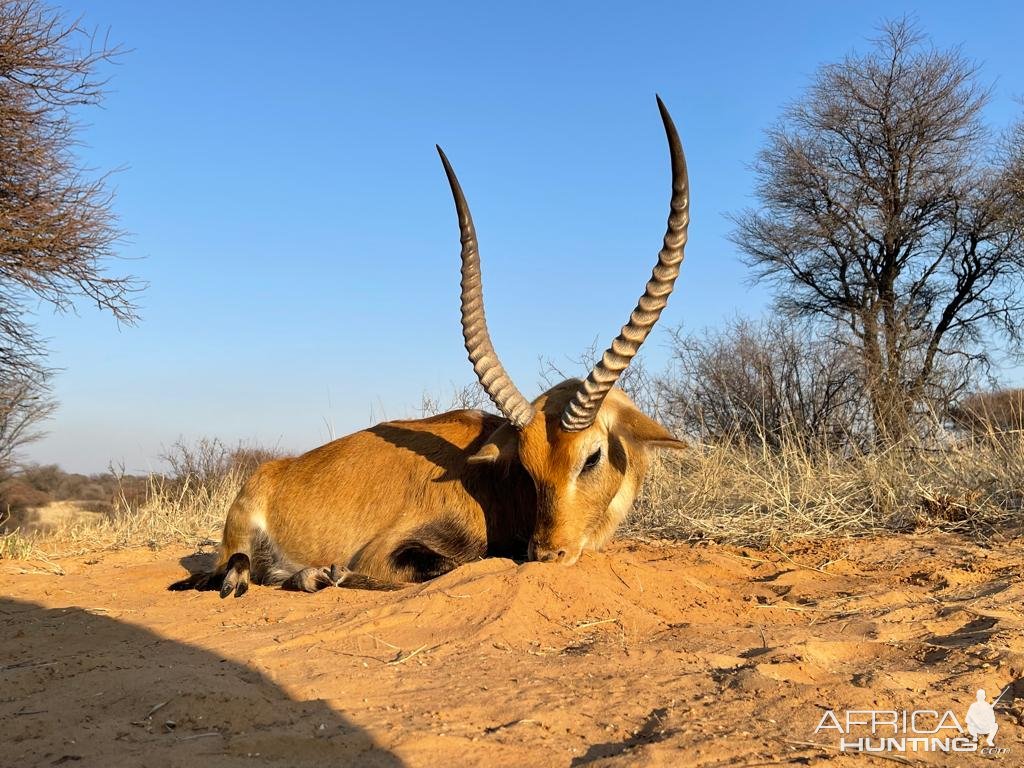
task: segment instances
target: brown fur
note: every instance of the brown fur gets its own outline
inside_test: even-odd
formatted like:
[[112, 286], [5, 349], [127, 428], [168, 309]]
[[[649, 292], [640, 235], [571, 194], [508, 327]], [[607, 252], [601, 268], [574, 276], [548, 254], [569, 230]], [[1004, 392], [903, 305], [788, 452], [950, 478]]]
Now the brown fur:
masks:
[[[559, 427], [561, 412], [580, 384], [572, 379], [552, 388], [534, 401], [537, 416], [524, 428], [516, 431], [505, 419], [476, 411], [454, 411], [423, 420], [386, 422], [327, 444], [298, 457], [264, 463], [246, 484], [228, 512], [219, 559], [213, 573], [197, 575], [171, 586], [176, 589], [209, 588], [242, 594], [250, 581], [312, 591], [329, 585], [376, 587], [426, 580], [487, 554], [575, 563], [583, 549], [598, 549], [608, 541], [632, 504], [647, 467], [647, 451], [654, 446], [681, 447], [664, 428], [642, 414], [620, 390], [610, 392], [592, 428], [569, 433]], [[598, 449], [602, 454], [594, 467], [582, 471], [585, 460]]]

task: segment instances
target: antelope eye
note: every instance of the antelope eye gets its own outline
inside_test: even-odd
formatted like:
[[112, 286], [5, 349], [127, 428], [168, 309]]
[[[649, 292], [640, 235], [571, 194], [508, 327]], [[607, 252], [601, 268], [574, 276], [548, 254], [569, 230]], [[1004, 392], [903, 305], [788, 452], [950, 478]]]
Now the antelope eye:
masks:
[[599, 447], [587, 458], [582, 468], [581, 473], [589, 471], [596, 467], [600, 460], [601, 456], [601, 450]]

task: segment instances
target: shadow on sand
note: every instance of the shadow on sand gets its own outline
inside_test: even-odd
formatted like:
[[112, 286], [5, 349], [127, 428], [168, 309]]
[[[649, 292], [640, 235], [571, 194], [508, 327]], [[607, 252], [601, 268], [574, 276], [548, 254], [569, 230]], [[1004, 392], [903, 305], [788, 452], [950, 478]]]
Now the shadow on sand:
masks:
[[362, 766], [396, 768], [403, 763], [322, 701], [298, 702], [267, 678], [248, 667], [81, 608], [48, 609], [29, 603], [0, 597], [0, 764], [23, 766], [199, 766]]

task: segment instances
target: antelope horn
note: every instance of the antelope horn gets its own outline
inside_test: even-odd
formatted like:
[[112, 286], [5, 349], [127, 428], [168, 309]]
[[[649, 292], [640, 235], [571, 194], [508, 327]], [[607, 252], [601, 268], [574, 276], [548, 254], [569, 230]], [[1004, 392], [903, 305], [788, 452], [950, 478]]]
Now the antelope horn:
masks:
[[455, 173], [441, 148], [437, 146], [452, 192], [458, 216], [461, 240], [461, 319], [466, 348], [475, 372], [483, 388], [502, 414], [517, 428], [521, 429], [533, 419], [534, 409], [516, 387], [502, 365], [491, 342], [484, 312], [480, 260], [476, 233], [469, 208]]
[[685, 159], [680, 140], [670, 115], [661, 99], [656, 97], [669, 144], [672, 170], [672, 192], [667, 229], [657, 263], [645, 290], [627, 323], [582, 384], [562, 413], [561, 428], [569, 432], [580, 431], [591, 426], [605, 397], [627, 367], [659, 318], [673, 289], [683, 259], [689, 221], [689, 186]]

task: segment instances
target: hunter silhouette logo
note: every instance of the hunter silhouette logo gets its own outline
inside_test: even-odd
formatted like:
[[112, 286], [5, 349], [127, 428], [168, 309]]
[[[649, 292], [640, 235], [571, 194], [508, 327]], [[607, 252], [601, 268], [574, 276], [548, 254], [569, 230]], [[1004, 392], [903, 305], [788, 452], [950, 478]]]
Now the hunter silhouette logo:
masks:
[[966, 714], [966, 721], [967, 729], [974, 741], [978, 741], [979, 736], [987, 736], [987, 743], [989, 747], [995, 746], [994, 741], [995, 734], [998, 730], [998, 724], [995, 718], [994, 706], [996, 702], [988, 703], [986, 699], [986, 693], [984, 689], [979, 689], [976, 694], [976, 701], [970, 705]]

